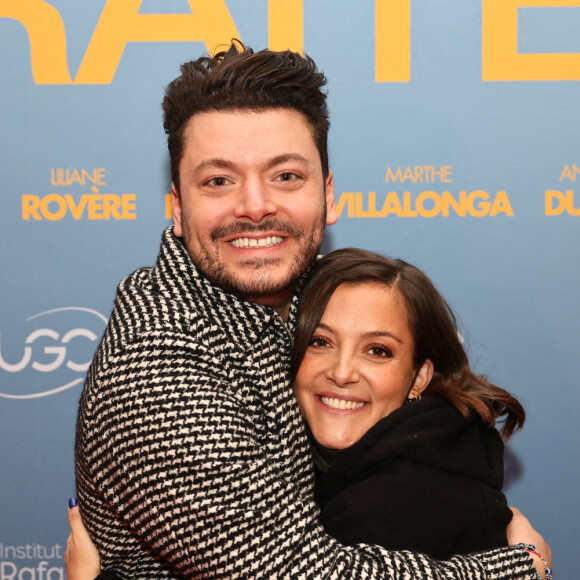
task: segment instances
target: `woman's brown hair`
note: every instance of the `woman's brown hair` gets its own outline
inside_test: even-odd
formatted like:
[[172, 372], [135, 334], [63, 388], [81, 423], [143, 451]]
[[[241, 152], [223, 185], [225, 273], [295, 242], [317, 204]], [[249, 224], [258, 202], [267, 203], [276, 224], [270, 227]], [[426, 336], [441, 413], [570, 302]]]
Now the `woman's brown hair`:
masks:
[[507, 391], [489, 382], [484, 375], [476, 375], [472, 371], [457, 328], [456, 318], [451, 308], [426, 275], [419, 269], [401, 260], [391, 259], [369, 251], [349, 248], [335, 251], [319, 259], [314, 266], [302, 292], [298, 308], [298, 319], [292, 359], [292, 369], [294, 377], [333, 292], [342, 284], [362, 284], [370, 282], [379, 282], [399, 291], [405, 302], [409, 324], [415, 343], [413, 362], [416, 369], [428, 358], [434, 364], [434, 376], [422, 395], [442, 397], [454, 405], [466, 418], [472, 410], [493, 427], [498, 419], [502, 421], [501, 434], [506, 441], [515, 430], [523, 426], [525, 419], [525, 411], [517, 399]]

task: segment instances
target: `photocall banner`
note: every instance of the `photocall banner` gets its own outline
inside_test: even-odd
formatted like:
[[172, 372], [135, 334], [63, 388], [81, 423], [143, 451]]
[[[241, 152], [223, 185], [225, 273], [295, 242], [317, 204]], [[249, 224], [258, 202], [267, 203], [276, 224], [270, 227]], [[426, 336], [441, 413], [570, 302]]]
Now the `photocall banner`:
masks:
[[64, 578], [63, 553], [67, 536], [66, 503], [75, 494], [73, 452], [76, 411], [84, 377], [111, 311], [116, 286], [126, 274], [155, 260], [162, 230], [170, 223], [170, 176], [160, 108], [164, 87], [179, 74], [180, 65], [236, 38], [255, 48], [292, 49], [309, 53], [327, 76], [331, 112], [330, 161], [335, 177], [339, 222], [327, 230], [324, 251], [353, 245], [403, 258], [425, 269], [457, 311], [474, 368], [518, 396], [528, 415], [525, 428], [506, 447], [506, 492], [510, 504], [519, 507], [551, 543], [558, 578], [575, 578], [580, 564], [577, 547], [580, 513], [578, 500], [580, 383], [577, 362], [580, 352], [580, 0], [90, 0], [0, 0], [0, 265], [0, 580], [55, 580]]

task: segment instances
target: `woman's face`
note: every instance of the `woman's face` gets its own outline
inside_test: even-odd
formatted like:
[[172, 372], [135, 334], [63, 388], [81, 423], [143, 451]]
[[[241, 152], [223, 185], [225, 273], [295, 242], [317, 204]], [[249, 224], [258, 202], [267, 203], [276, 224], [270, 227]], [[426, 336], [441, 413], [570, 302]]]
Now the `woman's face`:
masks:
[[[426, 387], [432, 375], [432, 365], [430, 361], [425, 362], [413, 382], [417, 370], [413, 366], [414, 339], [408, 324], [404, 300], [398, 291], [378, 282], [370, 282], [359, 285], [347, 284], [340, 285], [332, 296], [307, 349], [295, 381], [295, 394], [302, 413], [317, 441], [326, 448], [344, 449], [357, 441], [378, 421], [402, 405], [408, 394], [412, 399]], [[409, 393], [412, 382], [413, 390]]]

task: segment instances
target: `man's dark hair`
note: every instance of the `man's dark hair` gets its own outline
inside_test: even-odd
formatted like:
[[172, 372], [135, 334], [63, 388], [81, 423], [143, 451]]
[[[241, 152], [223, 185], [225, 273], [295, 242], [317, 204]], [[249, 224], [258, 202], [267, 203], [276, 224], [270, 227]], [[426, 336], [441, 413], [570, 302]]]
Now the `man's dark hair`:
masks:
[[182, 74], [166, 87], [163, 103], [164, 127], [168, 137], [172, 181], [179, 193], [179, 166], [183, 153], [183, 135], [188, 121], [195, 113], [206, 111], [243, 110], [261, 111], [280, 108], [293, 109], [303, 114], [309, 123], [320, 156], [324, 179], [328, 174], [327, 136], [329, 127], [329, 117], [325, 94], [322, 90], [326, 83], [325, 75], [319, 71], [311, 58], [291, 51], [278, 52], [267, 50], [256, 52], [237, 41], [233, 41], [228, 50], [217, 53], [214, 57], [204, 57], [184, 63], [180, 68]]

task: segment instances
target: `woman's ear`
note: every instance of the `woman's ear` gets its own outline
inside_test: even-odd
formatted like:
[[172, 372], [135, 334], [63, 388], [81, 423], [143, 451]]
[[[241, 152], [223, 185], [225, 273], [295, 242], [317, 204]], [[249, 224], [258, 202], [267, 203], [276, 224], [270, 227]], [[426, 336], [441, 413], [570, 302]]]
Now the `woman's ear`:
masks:
[[434, 373], [434, 365], [430, 359], [426, 359], [422, 364], [422, 365], [417, 372], [412, 386], [408, 396], [409, 399], [419, 398], [430, 382]]

